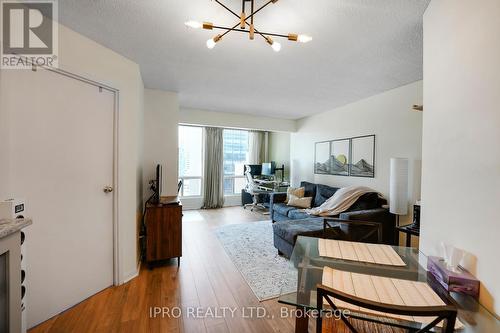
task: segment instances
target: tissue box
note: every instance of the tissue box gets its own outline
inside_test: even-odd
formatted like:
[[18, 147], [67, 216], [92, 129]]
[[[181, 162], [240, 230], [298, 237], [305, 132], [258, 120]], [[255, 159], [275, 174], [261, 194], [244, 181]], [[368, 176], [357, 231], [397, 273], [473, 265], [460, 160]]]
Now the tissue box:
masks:
[[455, 272], [447, 269], [446, 264], [442, 258], [436, 257], [428, 257], [427, 269], [446, 290], [450, 292], [456, 292], [470, 295], [476, 298], [479, 297], [480, 282], [471, 274], [463, 268], [459, 267], [460, 272]]

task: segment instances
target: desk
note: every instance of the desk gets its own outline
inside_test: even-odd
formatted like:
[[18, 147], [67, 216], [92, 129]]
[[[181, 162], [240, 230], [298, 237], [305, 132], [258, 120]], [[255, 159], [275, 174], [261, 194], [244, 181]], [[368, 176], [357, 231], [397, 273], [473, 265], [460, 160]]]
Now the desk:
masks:
[[286, 192], [287, 188], [291, 186], [288, 182], [284, 182], [274, 181], [264, 180], [254, 179], [254, 182], [263, 187], [268, 188], [273, 192]]
[[[279, 185], [275, 187], [274, 187], [267, 193], [260, 195], [262, 202], [264, 205], [269, 204], [269, 194], [275, 193], [278, 192], [286, 192], [288, 187], [291, 185], [286, 184], [288, 185]], [[241, 189], [241, 198], [242, 202], [241, 205], [244, 206], [247, 204], [251, 204], [253, 201], [252, 195], [250, 195], [245, 189]]]

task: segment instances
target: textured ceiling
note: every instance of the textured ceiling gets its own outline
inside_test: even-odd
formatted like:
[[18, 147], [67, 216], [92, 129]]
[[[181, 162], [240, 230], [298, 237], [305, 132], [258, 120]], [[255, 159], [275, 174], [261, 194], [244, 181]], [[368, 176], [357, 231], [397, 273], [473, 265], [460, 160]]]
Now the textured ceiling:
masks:
[[[67, 26], [131, 59], [139, 64], [146, 87], [179, 92], [181, 106], [185, 107], [295, 119], [335, 108], [417, 80], [422, 79], [422, 16], [430, 0], [282, 0], [268, 7], [256, 16], [256, 27], [264, 31], [305, 33], [314, 37], [313, 41], [307, 44], [292, 43], [282, 39], [282, 51], [276, 54], [260, 37], [251, 42], [240, 33], [230, 33], [212, 50], [206, 49], [205, 42], [214, 35], [213, 31], [187, 29], [183, 23], [187, 20], [209, 21], [223, 25], [235, 24], [233, 17], [213, 1], [205, 0], [59, 0], [60, 21]], [[241, 0], [221, 0], [237, 13], [241, 8]], [[256, 0], [260, 5], [264, 0]]]

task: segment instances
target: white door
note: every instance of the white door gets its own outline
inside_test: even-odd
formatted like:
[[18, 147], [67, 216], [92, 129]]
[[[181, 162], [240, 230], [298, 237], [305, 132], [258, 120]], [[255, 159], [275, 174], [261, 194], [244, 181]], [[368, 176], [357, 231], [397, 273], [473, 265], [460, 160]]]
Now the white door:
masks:
[[75, 79], [39, 68], [37, 72], [20, 70], [4, 71], [2, 97], [7, 99], [11, 128], [11, 184], [14, 196], [24, 198], [27, 205], [27, 214], [33, 218], [33, 225], [27, 229], [27, 267], [28, 322], [30, 327], [47, 319], [113, 284], [113, 193], [105, 193], [102, 188], [113, 185], [114, 93]]

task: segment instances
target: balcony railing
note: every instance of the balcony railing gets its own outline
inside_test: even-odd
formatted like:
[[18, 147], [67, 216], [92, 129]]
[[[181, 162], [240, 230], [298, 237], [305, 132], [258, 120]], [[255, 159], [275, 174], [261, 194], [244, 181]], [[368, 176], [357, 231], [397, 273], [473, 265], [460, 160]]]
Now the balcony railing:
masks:
[[179, 180], [182, 180], [183, 184], [183, 185], [180, 190], [179, 195], [181, 197], [200, 197], [202, 196], [203, 186], [203, 177], [199, 176], [187, 176], [183, 177], [179, 177]]

